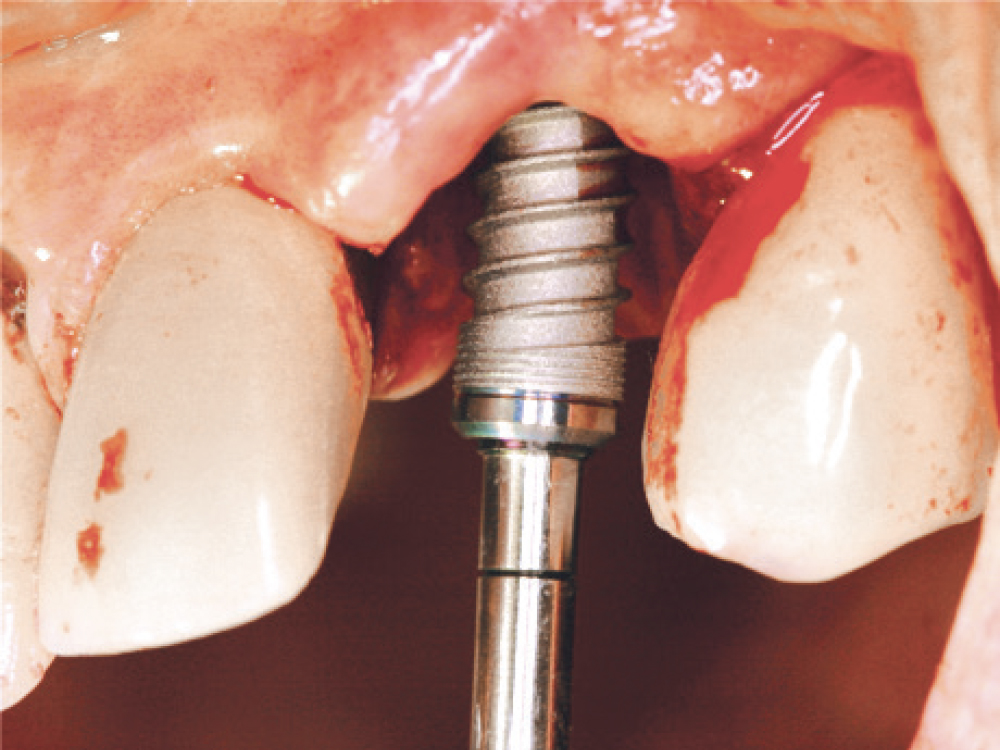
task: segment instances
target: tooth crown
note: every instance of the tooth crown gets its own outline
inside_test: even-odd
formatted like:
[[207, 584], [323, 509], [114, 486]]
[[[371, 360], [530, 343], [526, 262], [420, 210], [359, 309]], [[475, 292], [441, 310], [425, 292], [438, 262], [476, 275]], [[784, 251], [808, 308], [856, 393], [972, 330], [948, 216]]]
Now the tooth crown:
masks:
[[[37, 632], [37, 547], [41, 534], [49, 469], [59, 427], [59, 416], [48, 396], [20, 326], [9, 318], [5, 309], [2, 321], [4, 332], [2, 374], [3, 435], [0, 450], [2, 457], [2, 493], [0, 501], [3, 534], [0, 549], [0, 575], [2, 582], [0, 597], [0, 709], [5, 709], [17, 702], [39, 682], [52, 657], [39, 640]], [[10, 259], [5, 255], [3, 260], [6, 287]]]
[[850, 108], [826, 121], [802, 151], [777, 155], [742, 196], [734, 196], [710, 234], [678, 295], [681, 311], [715, 282], [700, 269], [720, 266], [713, 256], [737, 255], [760, 211], [782, 194], [777, 188], [806, 163], [804, 188], [757, 251], [735, 296], [710, 306], [684, 331], [676, 307], [666, 333], [650, 404], [644, 455], [648, 493], [657, 522], [695, 547], [785, 580], [821, 580], [847, 572], [939, 527], [974, 518], [983, 508], [997, 438], [990, 348], [980, 280], [982, 269], [975, 233], [938, 159], [924, 138], [926, 128], [917, 110], [893, 106]]
[[40, 610], [42, 639], [60, 654], [109, 653], [176, 642], [241, 624], [287, 602], [305, 586], [322, 559], [334, 512], [344, 487], [367, 396], [371, 365], [341, 251], [329, 237], [289, 212], [279, 210], [239, 190], [224, 188], [174, 199], [138, 233], [100, 296], [80, 356], [54, 461], [42, 557]]

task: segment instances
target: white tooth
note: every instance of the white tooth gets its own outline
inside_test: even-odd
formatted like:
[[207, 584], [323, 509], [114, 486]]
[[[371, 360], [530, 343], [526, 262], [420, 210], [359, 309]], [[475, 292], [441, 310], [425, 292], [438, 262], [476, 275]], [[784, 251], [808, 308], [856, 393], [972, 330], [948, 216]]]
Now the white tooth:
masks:
[[2, 546], [0, 550], [0, 568], [2, 579], [2, 606], [0, 618], [0, 710], [8, 708], [30, 692], [41, 679], [53, 657], [39, 641], [37, 615], [37, 560], [49, 471], [59, 427], [59, 416], [44, 388], [30, 351], [19, 330], [5, 313], [2, 377], [3, 430], [0, 451], [2, 455], [2, 499], [0, 505], [2, 520]]
[[910, 750], [996, 750], [1000, 741], [1000, 595], [1000, 482], [994, 479], [976, 554], [942, 661], [921, 722], [920, 731]]
[[[651, 399], [644, 455], [648, 496], [658, 523], [692, 545], [781, 579], [806, 581], [832, 578], [866, 563], [911, 540], [982, 512], [997, 437], [988, 334], [982, 306], [977, 239], [915, 112], [902, 108], [857, 107], [841, 111], [823, 124], [802, 153], [810, 164], [802, 196], [763, 242], [738, 293], [696, 318], [687, 335], [668, 326]], [[712, 260], [698, 257], [683, 287], [673, 316], [712, 286]], [[731, 200], [729, 226], [752, 226], [764, 204], [746, 208]]]
[[368, 394], [372, 356], [341, 249], [328, 236], [288, 211], [277, 209], [237, 189], [223, 188], [172, 200], [132, 240], [98, 300], [82, 346], [54, 461], [41, 559], [40, 616], [43, 642], [58, 654], [112, 653], [182, 641], [245, 623], [289, 601], [302, 590], [321, 562], [333, 516], [345, 485]]
[[[900, 24], [929, 119], [936, 129], [939, 147], [984, 237], [993, 237], [992, 244], [1000, 241], [997, 235], [998, 175], [990, 173], [989, 155], [991, 146], [996, 150], [995, 135], [991, 130], [989, 107], [999, 108], [996, 86], [1000, 64], [996, 39], [1000, 31], [1000, 14], [994, 2], [912, 2], [899, 4]], [[994, 264], [998, 262], [997, 250], [992, 250]]]

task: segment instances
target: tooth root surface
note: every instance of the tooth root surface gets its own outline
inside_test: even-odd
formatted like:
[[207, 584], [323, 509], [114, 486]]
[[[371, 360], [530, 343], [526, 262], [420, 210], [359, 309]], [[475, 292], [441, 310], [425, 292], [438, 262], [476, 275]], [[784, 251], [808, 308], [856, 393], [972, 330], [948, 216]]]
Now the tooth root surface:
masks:
[[44, 510], [44, 502], [52, 456], [59, 427], [59, 417], [46, 392], [28, 346], [13, 322], [5, 314], [2, 371], [3, 430], [2, 437], [2, 500], [0, 506], [2, 529], [2, 548], [0, 552], [0, 567], [2, 578], [2, 612], [0, 622], [0, 703], [5, 710], [29, 693], [41, 679], [53, 657], [39, 641], [37, 615], [37, 560]]
[[371, 368], [370, 350], [341, 247], [291, 212], [277, 209], [238, 189], [224, 188], [173, 199], [132, 240], [98, 300], [83, 343], [55, 455], [41, 559], [40, 619], [43, 642], [60, 655], [113, 653], [183, 641], [247, 622], [289, 601], [301, 591], [321, 563], [333, 516], [345, 485], [368, 394]]
[[[685, 279], [663, 341], [651, 396], [644, 452], [647, 492], [657, 523], [692, 546], [783, 580], [826, 580], [856, 568], [923, 534], [976, 517], [983, 509], [997, 437], [988, 328], [983, 311], [980, 252], [973, 228], [927, 137], [927, 127], [915, 108], [896, 106], [843, 108], [822, 122], [803, 148], [779, 151], [748, 187], [731, 199]], [[772, 231], [751, 249], [745, 276], [724, 299], [708, 299], [727, 283], [712, 272], [748, 253], [740, 246], [781, 199], [788, 202]]]

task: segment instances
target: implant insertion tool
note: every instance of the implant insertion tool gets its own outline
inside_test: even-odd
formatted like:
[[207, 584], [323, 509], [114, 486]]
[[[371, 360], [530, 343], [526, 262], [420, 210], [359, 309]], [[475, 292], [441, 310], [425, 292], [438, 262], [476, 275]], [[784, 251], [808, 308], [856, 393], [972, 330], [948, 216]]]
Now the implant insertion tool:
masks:
[[618, 258], [630, 248], [624, 220], [631, 197], [624, 171], [629, 153], [606, 124], [566, 105], [538, 105], [509, 119], [487, 144], [492, 166], [478, 178], [486, 215], [468, 229], [480, 250], [479, 264], [464, 280], [474, 300], [474, 316], [461, 327], [454, 376], [453, 422], [460, 433], [475, 440], [484, 459], [471, 750], [563, 750], [568, 747], [575, 591], [577, 510], [583, 461], [616, 433], [617, 404], [623, 399], [625, 344], [615, 336], [615, 309], [628, 295], [617, 282]]

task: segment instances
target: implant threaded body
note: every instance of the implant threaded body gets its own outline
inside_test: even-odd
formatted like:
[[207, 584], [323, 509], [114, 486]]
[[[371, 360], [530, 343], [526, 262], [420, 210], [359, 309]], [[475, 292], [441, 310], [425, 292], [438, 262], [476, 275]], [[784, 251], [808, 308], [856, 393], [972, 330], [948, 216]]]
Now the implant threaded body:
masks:
[[510, 119], [489, 143], [494, 165], [478, 179], [486, 214], [468, 230], [480, 248], [480, 265], [465, 278], [475, 303], [474, 317], [461, 328], [454, 374], [456, 388], [466, 390], [522, 390], [619, 402], [623, 397], [624, 345], [614, 334], [614, 309], [628, 295], [617, 285], [617, 260], [629, 247], [624, 216], [631, 199], [624, 173], [628, 153], [608, 126], [570, 107], [554, 106], [528, 110]]

